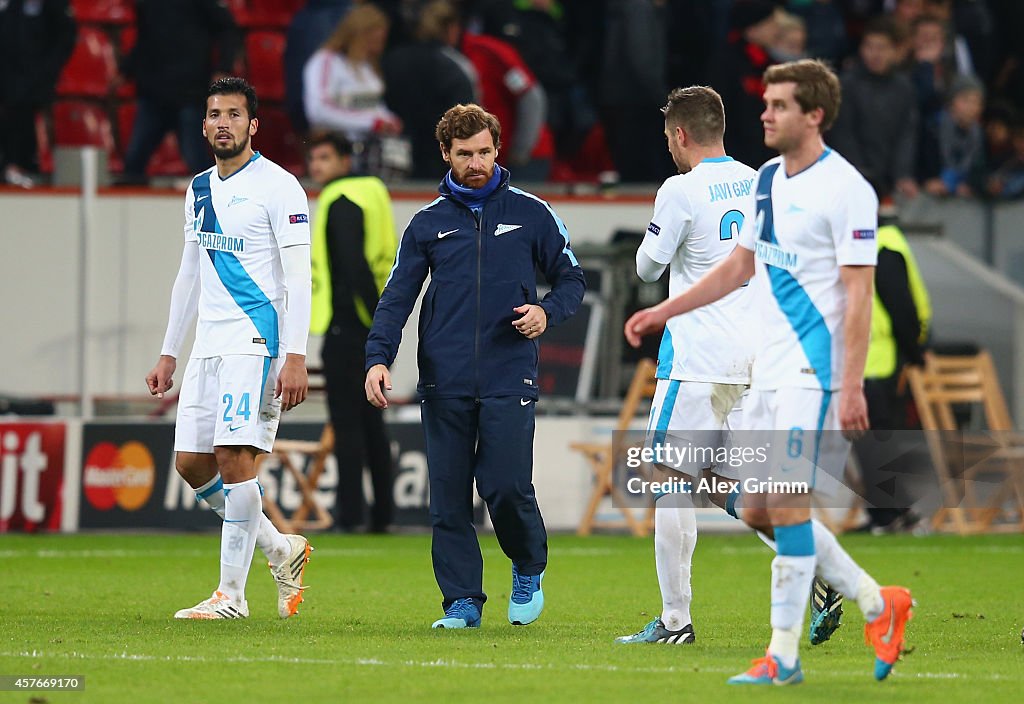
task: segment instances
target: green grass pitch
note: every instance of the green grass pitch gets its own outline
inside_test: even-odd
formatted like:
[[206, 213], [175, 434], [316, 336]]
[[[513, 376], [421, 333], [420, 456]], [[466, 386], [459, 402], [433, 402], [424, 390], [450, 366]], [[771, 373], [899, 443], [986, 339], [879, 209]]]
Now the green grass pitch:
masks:
[[207, 596], [217, 582], [218, 537], [213, 535], [150, 535], [4, 536], [0, 537], [0, 675], [85, 675], [85, 692], [0, 692], [0, 702], [92, 703], [369, 702], [526, 702], [751, 701], [902, 702], [1019, 701], [1024, 681], [1024, 648], [1019, 641], [1024, 619], [1024, 536], [843, 538], [849, 552], [883, 583], [905, 583], [919, 600], [907, 637], [908, 652], [887, 682], [872, 681], [872, 651], [863, 644], [862, 619], [855, 605], [848, 602], [843, 625], [830, 642], [814, 648], [801, 645], [806, 682], [798, 687], [742, 689], [726, 686], [725, 678], [746, 668], [768, 643], [769, 552], [752, 536], [701, 536], [695, 557], [693, 578], [696, 645], [616, 646], [613, 637], [640, 629], [660, 607], [650, 538], [552, 536], [545, 588], [547, 608], [539, 621], [527, 627], [509, 626], [505, 613], [510, 582], [509, 563], [490, 536], [483, 538], [488, 601], [481, 630], [432, 632], [428, 627], [441, 611], [430, 565], [429, 536], [314, 536], [315, 554], [307, 570], [308, 595], [299, 616], [283, 622], [276, 616], [276, 592], [264, 563], [256, 559], [249, 581], [250, 618], [244, 621], [175, 622], [172, 613]]

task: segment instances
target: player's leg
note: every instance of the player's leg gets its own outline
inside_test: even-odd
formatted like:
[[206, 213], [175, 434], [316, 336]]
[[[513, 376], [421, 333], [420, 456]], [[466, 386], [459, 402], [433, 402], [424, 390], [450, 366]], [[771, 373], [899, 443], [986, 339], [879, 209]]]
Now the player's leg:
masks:
[[537, 501], [532, 479], [535, 420], [535, 401], [516, 397], [485, 398], [480, 401], [479, 430], [475, 473], [478, 491], [486, 504], [499, 545], [512, 562], [512, 585], [508, 610], [509, 621], [514, 625], [527, 625], [538, 618], [544, 607], [542, 582], [547, 564], [547, 534]]
[[473, 471], [477, 440], [478, 409], [473, 399], [427, 399], [420, 404], [428, 466], [432, 536], [431, 554], [435, 577], [443, 596], [444, 617], [434, 622], [434, 628], [455, 628], [476, 627], [480, 625], [482, 608], [486, 598], [482, 584], [483, 562], [473, 521]]
[[[183, 376], [175, 429], [175, 465], [178, 472], [197, 492], [197, 497], [217, 505], [219, 515], [224, 518], [223, 487], [214, 453], [215, 428], [218, 405], [216, 371], [218, 359], [190, 359]], [[248, 615], [247, 607], [215, 592], [211, 597], [190, 608], [182, 609], [175, 613], [175, 618], [200, 619], [242, 618]]]
[[[707, 498], [733, 517], [744, 521], [773, 552], [778, 552], [765, 500], [755, 501], [759, 494], [742, 494], [742, 473], [738, 468], [751, 464], [742, 458], [754, 458], [755, 465], [771, 441], [771, 431], [765, 432], [748, 429], [745, 424], [745, 412], [758, 413], [748, 390], [729, 410], [726, 421], [726, 446], [729, 453], [727, 462], [717, 464], [714, 469], [705, 471], [706, 486], [712, 487], [712, 491]], [[816, 561], [816, 578], [812, 586], [811, 601], [810, 641], [813, 646], [828, 640], [841, 624], [843, 595], [822, 578], [822, 563], [820, 557]], [[817, 555], [827, 549], [826, 541], [835, 539], [819, 521], [812, 520]], [[746, 476], [759, 476], [762, 472], [751, 472], [748, 466]], [[729, 491], [713, 491], [716, 487]]]
[[[888, 676], [901, 653], [906, 622], [910, 619], [913, 600], [908, 590], [899, 586], [882, 587], [844, 550], [835, 537], [824, 525], [817, 523], [814, 527], [816, 548], [818, 552], [819, 575], [846, 597], [855, 600], [865, 617], [865, 641], [874, 647], [876, 658], [873, 675], [880, 680]], [[850, 444], [842, 435], [838, 418], [839, 394], [834, 393], [822, 424], [824, 429], [820, 437], [817, 463], [819, 470], [833, 477], [840, 477], [848, 459]]]
[[[662, 482], [670, 478], [686, 481], [694, 488], [702, 469], [712, 464], [714, 453], [721, 443], [724, 419], [742, 391], [742, 386], [659, 379], [653, 400], [645, 443], [666, 462], [655, 466], [655, 481]], [[680, 644], [694, 642], [695, 636], [690, 612], [692, 556], [697, 542], [697, 528], [694, 500], [704, 494], [676, 495], [667, 494], [656, 497], [654, 536], [656, 569], [663, 603], [661, 615], [635, 634], [616, 638], [617, 642], [626, 644], [650, 642]], [[678, 453], [685, 450], [701, 450], [685, 456]]]
[[765, 462], [751, 463], [746, 483], [757, 482], [757, 493], [761, 494], [773, 527], [777, 553], [771, 564], [770, 613], [772, 637], [764, 658], [755, 661], [753, 668], [728, 680], [730, 684], [794, 684], [802, 681], [803, 677], [799, 662], [798, 645], [815, 569], [815, 553], [808, 494], [779, 493], [764, 489], [759, 483], [781, 475], [796, 485], [802, 482], [813, 487], [815, 448], [812, 441], [806, 451], [803, 445], [804, 428], [809, 428], [812, 437], [817, 434], [818, 424], [811, 425], [802, 414], [791, 409], [787, 398], [778, 391], [756, 391], [751, 391], [746, 428], [788, 428], [787, 434], [774, 433], [770, 443], [759, 442], [761, 435], [753, 432], [750, 441], [766, 448]]

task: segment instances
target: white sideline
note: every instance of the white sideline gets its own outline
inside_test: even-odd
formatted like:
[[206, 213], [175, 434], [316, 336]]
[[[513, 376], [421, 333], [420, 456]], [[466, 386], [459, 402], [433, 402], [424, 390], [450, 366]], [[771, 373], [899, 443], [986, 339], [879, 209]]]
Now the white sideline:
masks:
[[[12, 652], [0, 652], [0, 658], [15, 658], [38, 659], [51, 658], [80, 660], [181, 662], [218, 664], [231, 663], [254, 664], [280, 663], [304, 665], [434, 668], [441, 667], [465, 669], [628, 672], [651, 674], [665, 674], [703, 672], [719, 674], [735, 673], [735, 668], [711, 667], [628, 667], [609, 665], [578, 663], [543, 664], [527, 663], [471, 663], [440, 659], [425, 661], [404, 660], [386, 661], [374, 658], [333, 659], [285, 657], [277, 656], [255, 657], [237, 656], [210, 658], [201, 656], [173, 655], [163, 656], [131, 653], [91, 654], [74, 651], [63, 653], [48, 653], [36, 650]], [[1014, 679], [1000, 674], [976, 676], [952, 672], [916, 672], [900, 673], [894, 671], [893, 676], [919, 679], [996, 681]], [[844, 670], [806, 668], [804, 672], [813, 677], [868, 677], [868, 670]]]

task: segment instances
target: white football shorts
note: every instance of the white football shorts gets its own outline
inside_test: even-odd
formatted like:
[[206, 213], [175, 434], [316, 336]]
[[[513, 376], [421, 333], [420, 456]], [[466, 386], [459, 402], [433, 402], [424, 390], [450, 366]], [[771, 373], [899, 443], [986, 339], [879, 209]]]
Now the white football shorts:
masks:
[[732, 479], [738, 479], [743, 468], [722, 460], [728, 456], [732, 430], [742, 427], [744, 410], [743, 398], [748, 389], [747, 385], [658, 379], [644, 443], [656, 452], [661, 449], [662, 461], [656, 462], [661, 466], [698, 478], [701, 470], [711, 469], [718, 475]]
[[761, 446], [770, 445], [767, 462], [753, 464], [758, 480], [780, 482], [804, 482], [811, 489], [828, 486], [842, 478], [851, 445], [842, 435], [839, 417], [839, 392], [805, 388], [781, 388], [776, 390], [761, 390], [751, 389], [744, 405], [742, 438], [745, 443]]
[[228, 355], [220, 357], [193, 358], [188, 361], [183, 378], [177, 409], [174, 450], [182, 452], [212, 453], [215, 446], [252, 446], [267, 452], [272, 450], [281, 415], [281, 401], [274, 397], [275, 384], [284, 362], [284, 357], [273, 358], [254, 355]]

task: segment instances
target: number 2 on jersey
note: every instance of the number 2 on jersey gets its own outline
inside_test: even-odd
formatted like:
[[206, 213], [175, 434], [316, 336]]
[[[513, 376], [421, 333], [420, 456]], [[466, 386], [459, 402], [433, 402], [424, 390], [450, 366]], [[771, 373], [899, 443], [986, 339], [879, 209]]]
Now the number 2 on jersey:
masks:
[[724, 241], [733, 239], [735, 235], [737, 238], [744, 222], [744, 214], [738, 210], [730, 210], [724, 214], [720, 222], [720, 240]]

